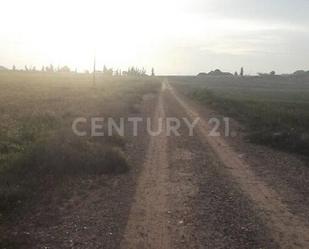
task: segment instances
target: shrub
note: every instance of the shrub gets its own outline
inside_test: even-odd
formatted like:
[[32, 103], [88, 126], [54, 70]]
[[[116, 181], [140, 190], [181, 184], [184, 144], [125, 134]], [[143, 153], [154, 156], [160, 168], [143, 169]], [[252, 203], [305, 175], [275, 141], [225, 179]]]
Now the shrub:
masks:
[[96, 141], [87, 137], [79, 137], [71, 135], [55, 135], [48, 139], [42, 139], [33, 145], [29, 147], [23, 158], [21, 158], [22, 169], [30, 174], [48, 175], [63, 176], [61, 175], [92, 174], [115, 173], [122, 173], [128, 171], [128, 165], [124, 156], [120, 148], [116, 147], [116, 141], [109, 141], [105, 143]]
[[92, 140], [88, 138], [74, 136], [64, 131], [64, 133], [55, 133], [39, 139], [34, 143], [27, 147], [11, 164], [6, 171], [0, 174], [0, 219], [15, 208], [38, 195], [43, 191], [46, 186], [46, 178], [54, 184], [68, 176], [98, 175], [103, 174], [121, 174], [129, 171], [129, 166], [125, 156], [120, 147], [117, 147], [115, 141], [106, 142], [100, 142]]

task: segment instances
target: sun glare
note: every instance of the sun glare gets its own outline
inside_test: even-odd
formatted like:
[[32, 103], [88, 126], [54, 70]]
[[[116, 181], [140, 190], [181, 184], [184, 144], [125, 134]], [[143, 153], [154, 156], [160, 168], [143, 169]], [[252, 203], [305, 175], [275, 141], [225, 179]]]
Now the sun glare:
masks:
[[[204, 0], [130, 0], [64, 0], [31, 0], [25, 1], [12, 0], [1, 3], [0, 23], [5, 24], [1, 26], [0, 39], [1, 60], [5, 62], [5, 66], [10, 67], [14, 64], [20, 69], [26, 65], [38, 67], [51, 64], [58, 66], [68, 65], [72, 69], [76, 68], [80, 71], [91, 70], [94, 56], [96, 56], [98, 70], [104, 65], [115, 68], [124, 69], [130, 66], [145, 67], [148, 71], [153, 67], [163, 73], [183, 73], [184, 68], [189, 72], [203, 69], [207, 59], [217, 66], [216, 61], [218, 58], [218, 64], [234, 69], [234, 64], [241, 65], [237, 58], [232, 56], [252, 56], [258, 52], [264, 51], [259, 56], [268, 53], [286, 54], [287, 48], [293, 44], [279, 42], [286, 37], [287, 32], [298, 32], [300, 36], [307, 34], [307, 26], [296, 25], [291, 22], [276, 20], [270, 22], [265, 19], [257, 19], [228, 14], [229, 10], [225, 9], [226, 5], [233, 9], [226, 1]], [[195, 68], [197, 62], [199, 69]], [[228, 61], [233, 58], [233, 63]]]
[[[36, 58], [45, 58], [45, 63], [66, 64], [79, 68], [90, 68], [95, 53], [99, 65], [108, 64], [112, 66], [125, 67], [134, 64], [144, 65], [149, 58], [157, 53], [157, 49], [168, 34], [170, 24], [176, 17], [177, 11], [173, 15], [168, 10], [180, 6], [180, 2], [171, 1], [167, 4], [163, 0], [157, 1], [143, 1], [139, 0], [125, 1], [118, 0], [110, 1], [95, 0], [91, 1], [38, 1], [32, 0], [25, 2], [14, 1], [6, 2], [6, 9], [14, 10], [18, 20], [4, 13], [3, 17], [10, 24], [7, 32], [14, 35], [13, 42], [11, 37], [9, 42], [25, 49], [18, 55], [22, 57], [31, 56], [33, 64], [37, 63]], [[19, 22], [25, 20], [24, 24]]]

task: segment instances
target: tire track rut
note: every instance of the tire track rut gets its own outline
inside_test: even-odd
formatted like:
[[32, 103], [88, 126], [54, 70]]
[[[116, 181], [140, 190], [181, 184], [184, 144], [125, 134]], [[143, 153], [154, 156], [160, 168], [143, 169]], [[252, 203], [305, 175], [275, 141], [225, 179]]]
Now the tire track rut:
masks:
[[[167, 138], [165, 132], [165, 125], [163, 121], [161, 134], [157, 136], [151, 136], [147, 154], [140, 177], [139, 178], [134, 202], [131, 209], [123, 240], [121, 243], [121, 248], [126, 249], [146, 248], [151, 249], [167, 249], [171, 248], [167, 218], [168, 206], [168, 190], [169, 186], [168, 176], [169, 174], [167, 150]], [[153, 123], [153, 127], [152, 130], [155, 131], [160, 128], [157, 120], [165, 118], [162, 93], [166, 90], [162, 87], [158, 100], [156, 109], [152, 119]]]

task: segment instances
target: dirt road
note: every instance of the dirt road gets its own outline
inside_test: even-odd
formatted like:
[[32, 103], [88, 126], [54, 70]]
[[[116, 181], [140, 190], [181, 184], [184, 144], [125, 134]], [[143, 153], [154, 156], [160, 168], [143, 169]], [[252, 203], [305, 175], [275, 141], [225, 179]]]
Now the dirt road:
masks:
[[[151, 137], [146, 158], [137, 186], [135, 200], [132, 207], [121, 248], [131, 249], [138, 248], [147, 248], [152, 249], [160, 248], [165, 249], [170, 248], [170, 238], [168, 228], [167, 218], [166, 217], [168, 213], [167, 193], [169, 188], [168, 171], [167, 144], [167, 138], [163, 131], [160, 135]], [[165, 115], [163, 98], [162, 94], [160, 94], [153, 118], [153, 120], [164, 119]], [[154, 122], [154, 130], [158, 130], [160, 124], [158, 122]], [[166, 127], [164, 125], [161, 130], [164, 131]]]
[[121, 248], [253, 248], [309, 248], [309, 229], [304, 219], [292, 213], [288, 206], [283, 203], [279, 194], [258, 177], [247, 163], [243, 160], [239, 156], [222, 136], [217, 137], [209, 136], [210, 127], [207, 122], [207, 117], [203, 117], [181, 96], [170, 85], [167, 80], [164, 80], [153, 120], [168, 117], [186, 117], [192, 120], [200, 118], [193, 137], [189, 136], [185, 128], [181, 129], [180, 136], [170, 137], [164, 132], [159, 136], [151, 137], [147, 155], [137, 186], [136, 192], [121, 246]]
[[[288, 249], [309, 248], [309, 209], [306, 204], [309, 194], [306, 187], [296, 187], [307, 181], [309, 168], [300, 166], [294, 156], [273, 151], [268, 148], [258, 148], [245, 142], [238, 148], [236, 143], [223, 136], [209, 136], [210, 126], [208, 122], [212, 110], [204, 112], [208, 107], [198, 105], [179, 93], [176, 85], [164, 80], [159, 94], [150, 94], [144, 97], [139, 112], [131, 113], [132, 117], [151, 118], [152, 132], [162, 128], [159, 135], [148, 136], [144, 123], [137, 137], [130, 137], [126, 150], [131, 167], [129, 174], [115, 175], [89, 176], [85, 178], [71, 178], [57, 189], [51, 191], [31, 212], [23, 214], [16, 224], [0, 228], [0, 248], [44, 249], [63, 248], [87, 249], [91, 248], [126, 249], [214, 249], [218, 248], [235, 249], [272, 249], [279, 248]], [[182, 121], [176, 132], [169, 135], [166, 122], [157, 122], [169, 118], [175, 118]], [[192, 122], [196, 117], [200, 118], [191, 137], [188, 127], [183, 122], [184, 118]], [[260, 169], [266, 169], [265, 173], [261, 174]], [[244, 146], [252, 149], [244, 150]], [[1, 245], [1, 235], [4, 239]], [[129, 130], [133, 127], [125, 127]]]

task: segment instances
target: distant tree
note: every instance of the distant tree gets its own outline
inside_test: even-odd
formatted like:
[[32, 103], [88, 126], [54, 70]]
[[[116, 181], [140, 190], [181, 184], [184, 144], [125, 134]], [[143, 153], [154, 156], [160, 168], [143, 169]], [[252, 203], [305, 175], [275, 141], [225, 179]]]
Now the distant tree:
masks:
[[297, 75], [306, 75], [304, 74], [309, 73], [303, 70], [298, 70], [296, 71], [292, 74]]
[[103, 74], [107, 74], [108, 70], [106, 66], [104, 64], [103, 69]]
[[141, 72], [140, 70], [141, 76], [145, 76], [146, 74], [146, 69], [144, 68], [142, 68]]
[[199, 77], [203, 77], [207, 76], [207, 73], [203, 72], [200, 72], [200, 74], [199, 72], [197, 76]]
[[275, 75], [276, 74], [275, 71], [272, 71], [271, 70], [270, 75]]
[[241, 77], [245, 76], [244, 75], [244, 69], [245, 68], [241, 67], [240, 74]]
[[129, 70], [126, 73], [127, 76], [138, 76], [136, 77], [142, 76], [146, 76], [146, 70], [144, 68], [140, 69], [136, 67], [137, 68], [133, 67], [132, 67], [127, 69]]
[[25, 71], [28, 71], [28, 68], [25, 64]]
[[54, 72], [54, 68], [52, 64], [49, 65], [51, 66], [46, 66], [45, 69], [46, 72]]
[[[110, 76], [112, 76], [114, 72], [115, 71], [111, 68], [106, 68], [108, 67], [104, 65], [103, 70], [103, 75]], [[115, 72], [115, 76], [117, 74], [116, 70]]]
[[45, 72], [45, 68], [46, 67], [42, 66], [41, 71], [44, 72]]
[[16, 71], [16, 66], [14, 64], [12, 67], [13, 72], [14, 71]]
[[54, 71], [54, 66], [51, 64], [45, 68], [46, 72], [48, 72], [53, 73]]
[[62, 66], [64, 67], [59, 67], [58, 72], [71, 72], [70, 68], [67, 66]]
[[155, 72], [153, 67], [151, 70], [151, 76], [155, 76]]
[[234, 76], [237, 77], [238, 77], [238, 73], [239, 72], [235, 71]]
[[120, 69], [117, 69], [114, 73], [115, 76], [121, 76], [121, 74], [122, 74]]
[[215, 69], [217, 70], [211, 71], [206, 75], [215, 76], [233, 76], [233, 74], [228, 72], [223, 72], [219, 69]]

